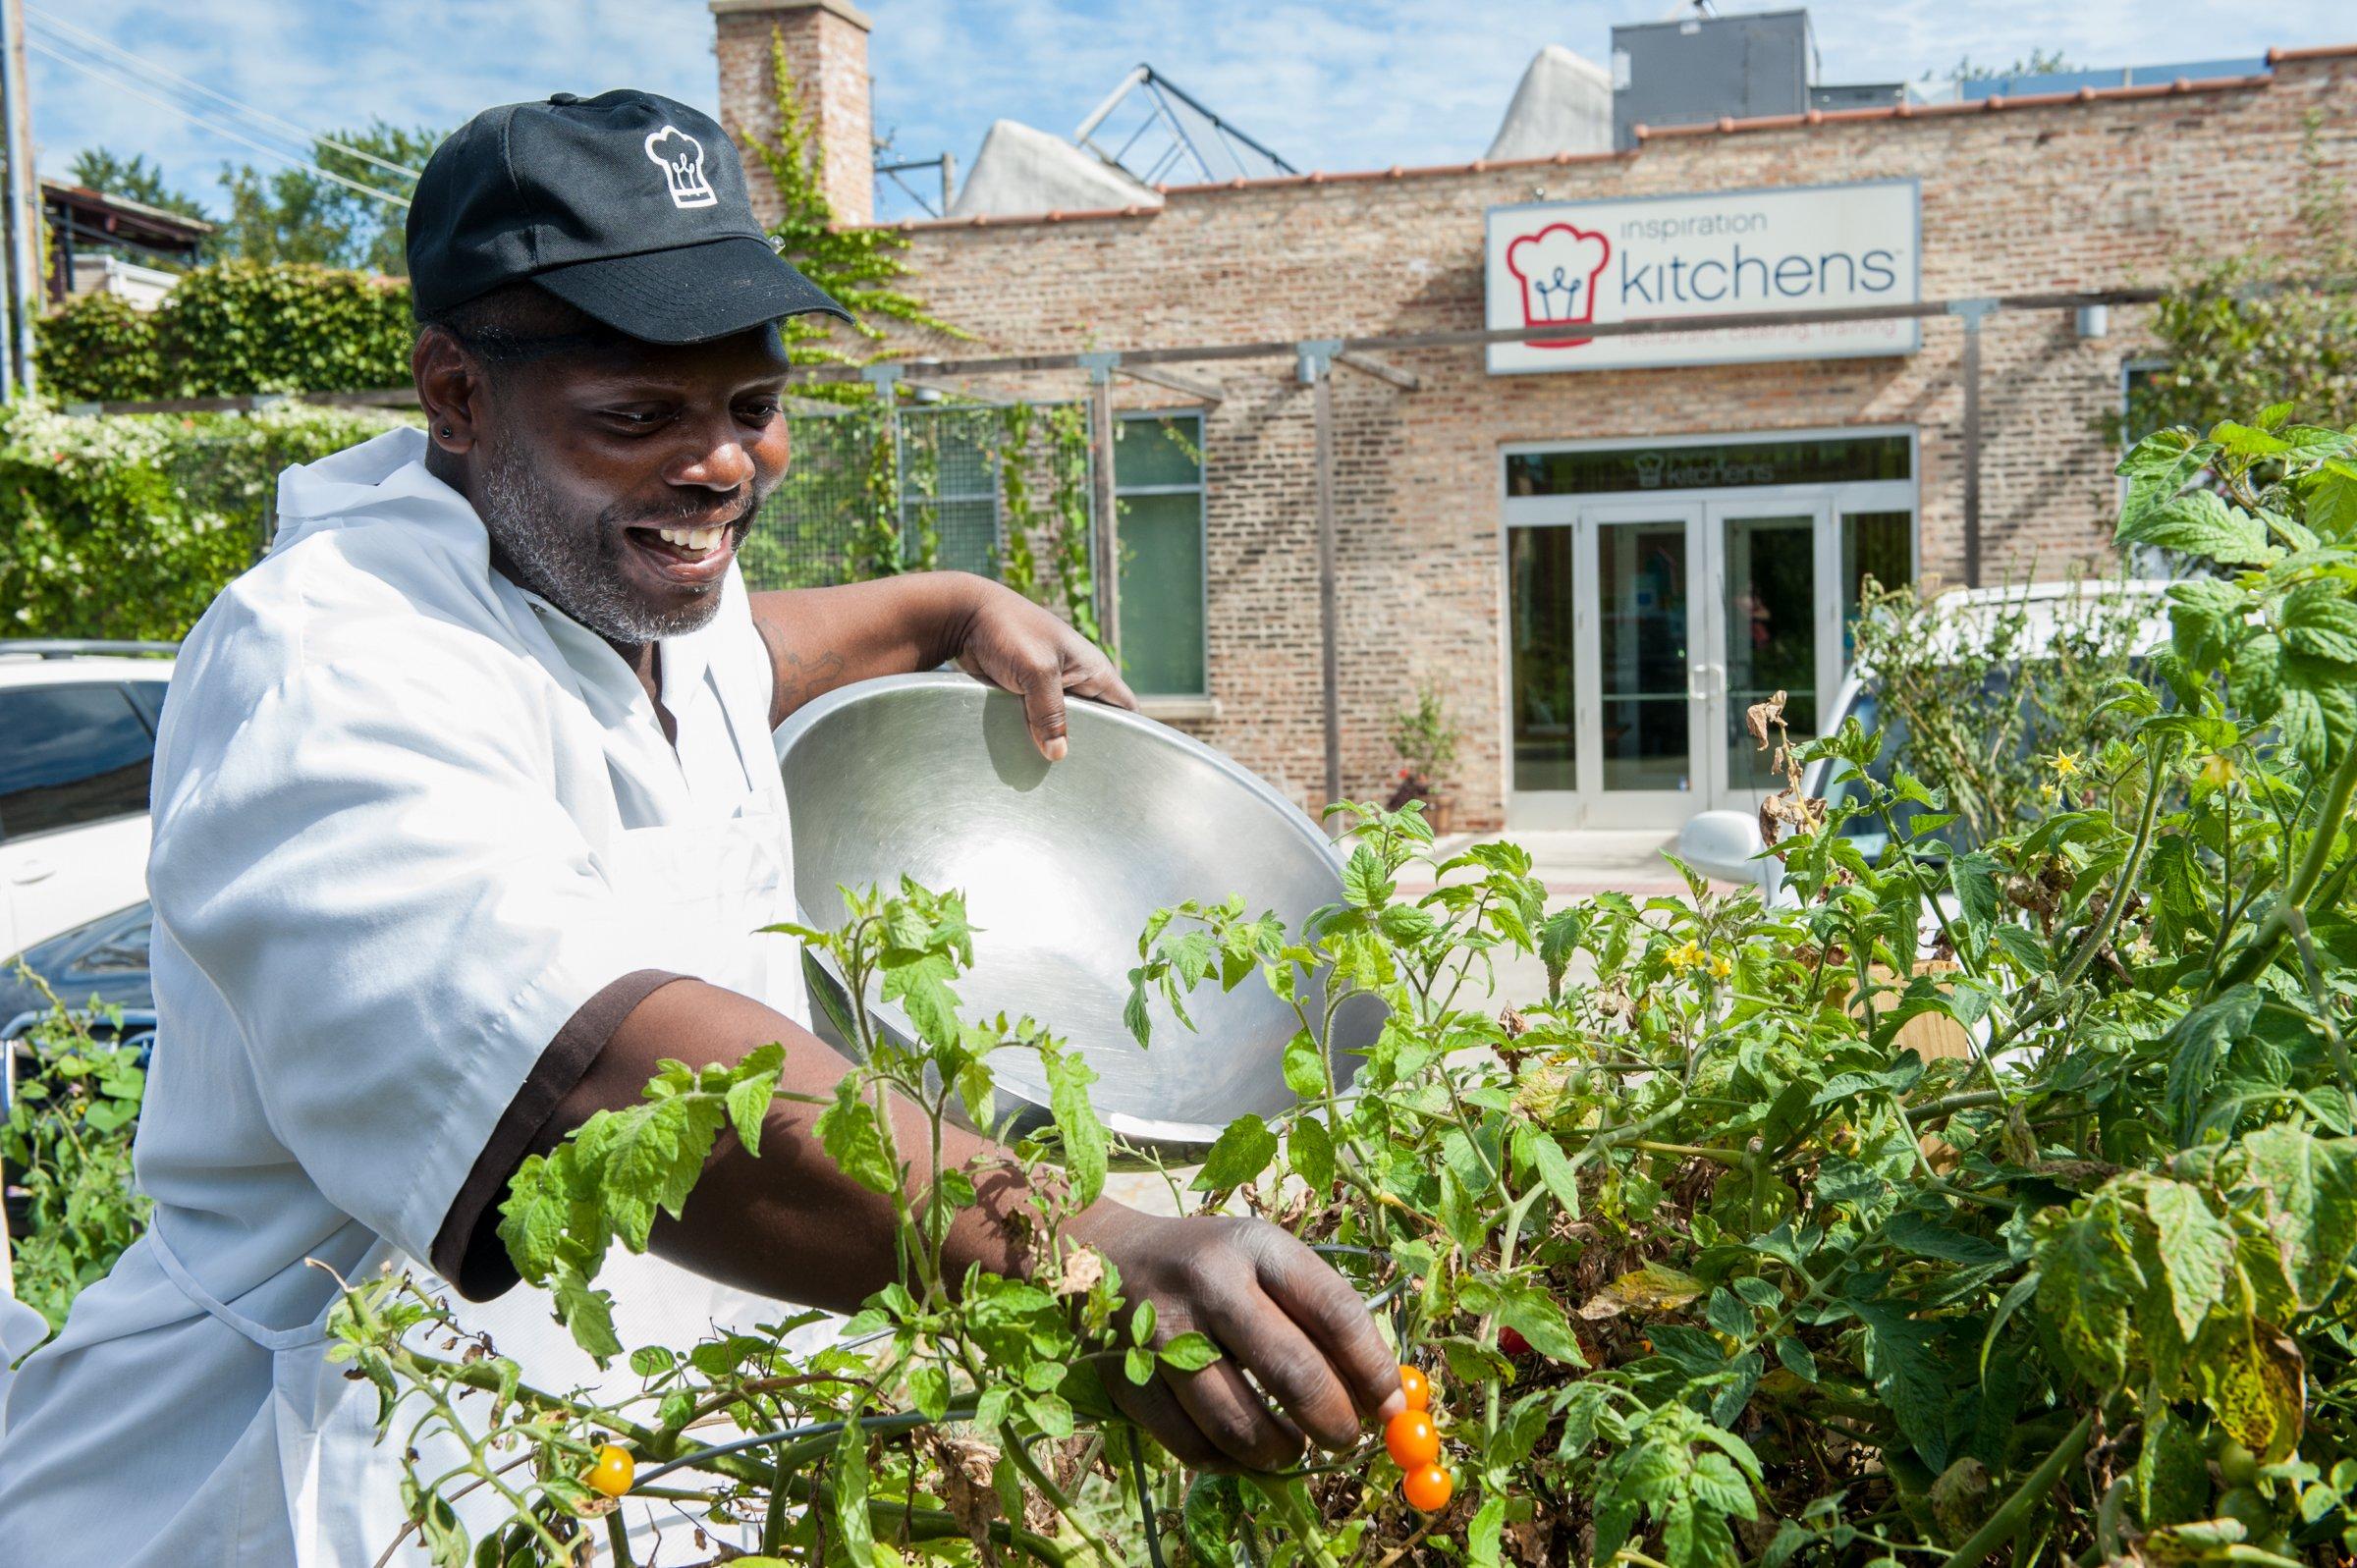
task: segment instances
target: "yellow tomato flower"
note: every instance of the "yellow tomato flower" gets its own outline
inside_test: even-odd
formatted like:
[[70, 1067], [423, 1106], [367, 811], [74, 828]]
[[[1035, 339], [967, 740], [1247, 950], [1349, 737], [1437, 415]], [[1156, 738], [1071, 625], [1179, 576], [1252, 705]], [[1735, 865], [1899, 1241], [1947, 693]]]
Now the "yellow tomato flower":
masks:
[[2223, 754], [2213, 754], [2204, 762], [2199, 775], [2200, 781], [2212, 789], [2224, 787], [2234, 780], [2236, 769], [2231, 760]]
[[2051, 760], [2050, 766], [2057, 778], [2066, 779], [2073, 777], [2080, 771], [2080, 759], [2077, 753], [2062, 751], [2056, 753]]
[[1724, 980], [1731, 974], [1731, 963], [1726, 957], [1714, 954], [1709, 959], [1708, 972], [1715, 979]]
[[1707, 955], [1702, 947], [1689, 939], [1667, 954], [1667, 961], [1672, 969], [1681, 972], [1706, 963]]

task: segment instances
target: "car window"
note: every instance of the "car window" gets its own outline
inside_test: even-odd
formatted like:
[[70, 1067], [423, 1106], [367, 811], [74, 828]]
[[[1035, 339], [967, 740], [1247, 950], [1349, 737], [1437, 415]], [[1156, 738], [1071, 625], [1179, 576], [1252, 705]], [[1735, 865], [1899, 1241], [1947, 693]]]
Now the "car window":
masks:
[[[1905, 721], [1893, 717], [1884, 730], [1882, 749], [1868, 772], [1880, 784], [1889, 785], [1893, 768], [1908, 739]], [[1880, 815], [1851, 817], [1843, 832], [1871, 862], [1889, 842], [1889, 835]], [[1870, 734], [1881, 721], [1878, 700], [1872, 688], [1862, 686], [1847, 709], [1836, 718], [1835, 727], [1852, 717]], [[1836, 765], [1842, 777], [1830, 782], [1825, 791], [1830, 805], [1859, 804], [1864, 796], [1862, 783], [1843, 765]], [[1984, 698], [2001, 701], [2014, 684], [2014, 671], [1994, 669], [1982, 681]], [[1957, 824], [1947, 824], [1916, 837], [1959, 849]], [[1916, 802], [1895, 802], [1891, 815], [1899, 823], [1908, 823], [1930, 810]], [[2048, 726], [2034, 715], [2023, 727], [2017, 745], [2032, 747]], [[2130, 673], [2142, 676], [2148, 661], [2140, 656], [2129, 661]], [[2020, 700], [2036, 710], [2038, 699], [2035, 681]]]
[[0, 690], [0, 842], [85, 824], [146, 812], [153, 742], [146, 725], [120, 684], [44, 684]]
[[142, 718], [152, 732], [158, 728], [168, 685], [164, 680], [136, 680], [127, 683], [125, 688]]

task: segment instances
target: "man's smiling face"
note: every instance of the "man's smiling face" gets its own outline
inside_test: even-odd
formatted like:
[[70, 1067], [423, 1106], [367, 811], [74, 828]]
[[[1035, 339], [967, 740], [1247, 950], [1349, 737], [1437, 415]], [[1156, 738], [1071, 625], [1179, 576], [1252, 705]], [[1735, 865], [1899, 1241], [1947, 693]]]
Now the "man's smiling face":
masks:
[[469, 493], [492, 540], [495, 565], [576, 620], [617, 643], [639, 644], [696, 629], [716, 615], [726, 574], [759, 506], [787, 471], [790, 439], [780, 404], [788, 363], [776, 330], [765, 326], [710, 343], [683, 346], [643, 344], [595, 329], [552, 299], [494, 311], [489, 328], [459, 327], [457, 338], [484, 367], [467, 473]]

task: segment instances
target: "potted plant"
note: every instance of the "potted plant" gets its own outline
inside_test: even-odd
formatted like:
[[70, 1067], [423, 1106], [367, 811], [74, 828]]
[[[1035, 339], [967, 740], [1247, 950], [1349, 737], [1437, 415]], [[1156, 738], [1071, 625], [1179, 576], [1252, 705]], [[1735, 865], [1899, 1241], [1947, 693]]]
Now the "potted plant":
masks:
[[1410, 799], [1423, 802], [1424, 816], [1437, 834], [1448, 832], [1451, 801], [1438, 787], [1455, 757], [1462, 732], [1451, 720], [1438, 685], [1430, 682], [1420, 683], [1414, 705], [1394, 714], [1389, 736], [1401, 765], [1389, 809], [1401, 810]]

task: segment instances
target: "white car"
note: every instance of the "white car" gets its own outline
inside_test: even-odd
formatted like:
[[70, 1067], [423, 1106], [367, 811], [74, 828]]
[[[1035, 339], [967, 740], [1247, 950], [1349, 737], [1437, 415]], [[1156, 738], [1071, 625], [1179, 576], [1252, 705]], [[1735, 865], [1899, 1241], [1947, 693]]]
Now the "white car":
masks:
[[143, 900], [149, 838], [149, 780], [155, 734], [173, 666], [173, 643], [0, 640], [0, 959], [100, 915]]
[[[2026, 618], [2019, 643], [2031, 649], [2049, 646], [2068, 605], [2119, 593], [2144, 611], [2129, 635], [2139, 652], [2166, 643], [2169, 633], [2165, 605], [2165, 579], [2091, 579], [2032, 583], [2013, 587], [1950, 591], [1934, 602], [1934, 612], [1944, 617], [1941, 639], [1952, 649], [1972, 646], [1968, 638], [2010, 608], [2018, 606]], [[1755, 815], [1720, 809], [1697, 814], [1681, 829], [1675, 852], [1695, 869], [1720, 880], [1759, 886], [1772, 905], [1783, 894], [1781, 860], [1763, 855], [1764, 843]], [[1874, 672], [1853, 667], [1838, 687], [1831, 711], [1830, 734], [1851, 717], [1870, 732], [1879, 721]], [[1802, 794], [1813, 797], [1827, 796], [1834, 763], [1829, 759], [1813, 762], [1802, 776]], [[1888, 836], [1862, 819], [1853, 823], [1849, 834], [1870, 860], [1881, 853]], [[1897, 737], [1887, 736], [1883, 767], [1888, 765]]]

